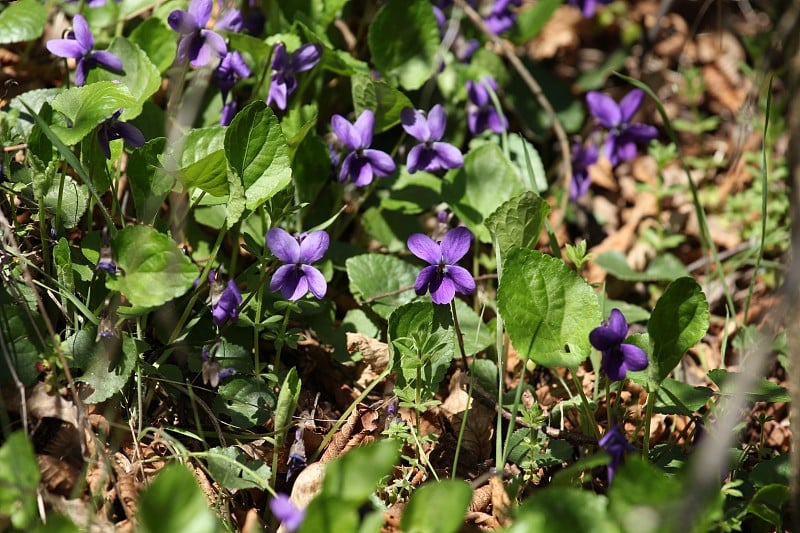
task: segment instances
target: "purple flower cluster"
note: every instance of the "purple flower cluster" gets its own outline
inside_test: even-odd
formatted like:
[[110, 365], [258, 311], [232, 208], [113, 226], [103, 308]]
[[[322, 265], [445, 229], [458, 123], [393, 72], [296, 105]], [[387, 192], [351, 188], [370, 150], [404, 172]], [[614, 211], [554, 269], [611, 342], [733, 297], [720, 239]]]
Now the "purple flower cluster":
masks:
[[576, 201], [587, 192], [591, 183], [591, 178], [589, 172], [589, 167], [598, 161], [598, 149], [593, 143], [585, 147], [579, 143], [573, 144], [572, 159], [572, 167], [573, 175], [570, 184], [570, 188], [569, 197], [572, 202]]
[[488, 15], [484, 19], [487, 28], [495, 34], [498, 35], [510, 29], [516, 20], [516, 12], [511, 8], [521, 6], [522, 0], [495, 0]]
[[357, 187], [362, 187], [372, 183], [374, 174], [381, 177], [388, 176], [396, 170], [396, 165], [389, 154], [382, 151], [370, 148], [372, 142], [374, 123], [374, 113], [370, 110], [364, 110], [355, 122], [351, 123], [339, 115], [334, 115], [331, 121], [333, 130], [344, 146], [350, 151], [341, 164], [338, 176], [340, 182], [345, 183], [349, 178]]
[[211, 305], [213, 321], [218, 327], [229, 321], [234, 322], [238, 320], [239, 312], [239, 307], [243, 300], [240, 292], [234, 280], [229, 280], [227, 285], [223, 285], [217, 278], [217, 271], [211, 270], [208, 275], [210, 285]]
[[589, 338], [592, 346], [602, 352], [601, 370], [611, 381], [619, 381], [625, 379], [627, 371], [637, 371], [644, 370], [648, 365], [647, 355], [642, 349], [632, 344], [623, 343], [627, 335], [629, 327], [623, 313], [617, 309], [612, 309], [608, 321], [603, 321], [601, 325], [590, 332]]
[[465, 85], [469, 102], [467, 108], [467, 117], [469, 130], [474, 136], [488, 129], [498, 134], [504, 133], [508, 126], [507, 118], [498, 111], [491, 99], [489, 91], [497, 92], [498, 88], [496, 81], [491, 76], [486, 76], [477, 82], [468, 79]]
[[282, 110], [286, 109], [288, 96], [296, 90], [297, 86], [296, 74], [309, 70], [321, 61], [322, 49], [320, 45], [312, 43], [305, 44], [290, 54], [286, 50], [284, 43], [277, 43], [274, 48], [272, 64], [272, 71], [267, 104], [275, 103], [278, 108]]
[[327, 284], [324, 277], [320, 271], [311, 265], [321, 259], [328, 249], [330, 242], [330, 236], [324, 231], [314, 231], [310, 233], [302, 233], [296, 238], [281, 228], [272, 228], [267, 232], [266, 237], [267, 246], [274, 256], [286, 264], [279, 267], [273, 275], [270, 284], [270, 291], [280, 291], [284, 298], [293, 301], [299, 300], [310, 291], [317, 299], [323, 299], [327, 290]]
[[202, 371], [202, 375], [204, 384], [209, 384], [215, 389], [221, 381], [230, 377], [236, 373], [236, 370], [232, 368], [223, 368], [217, 359], [210, 355], [208, 348], [202, 348], [201, 355], [203, 360]]
[[641, 105], [644, 94], [641, 89], [633, 89], [618, 104], [610, 97], [599, 92], [591, 91], [585, 96], [590, 112], [600, 124], [609, 130], [605, 143], [605, 154], [613, 166], [636, 157], [638, 146], [647, 143], [658, 136], [657, 130], [654, 126], [630, 122]]
[[[188, 61], [191, 66], [197, 68], [207, 65], [214, 56], [221, 58], [227, 53], [227, 46], [224, 39], [217, 33], [206, 28], [212, 12], [212, 0], [192, 0], [187, 11], [177, 10], [172, 11], [168, 17], [168, 23], [172, 29], [181, 35], [178, 46], [177, 59], [182, 62]], [[236, 21], [227, 19], [223, 22], [228, 25]]]
[[460, 168], [463, 164], [463, 156], [459, 149], [449, 143], [441, 142], [446, 126], [446, 117], [444, 109], [439, 103], [431, 108], [426, 117], [422, 111], [409, 108], [404, 108], [401, 112], [401, 122], [405, 131], [420, 142], [409, 151], [406, 164], [409, 173], [414, 173], [420, 170], [432, 172], [438, 170]]
[[429, 291], [433, 302], [437, 304], [448, 304], [453, 300], [456, 292], [463, 294], [470, 294], [475, 290], [476, 284], [468, 270], [456, 264], [461, 259], [468, 253], [473, 235], [466, 227], [457, 227], [446, 233], [440, 243], [421, 233], [413, 234], [408, 238], [407, 245], [410, 251], [416, 256], [430, 264], [424, 267], [417, 277], [414, 288], [417, 295], [422, 295]]
[[230, 91], [238, 80], [251, 76], [251, 71], [238, 51], [228, 51], [220, 63], [214, 71], [214, 76], [222, 97], [223, 105], [221, 113], [220, 124], [226, 126], [230, 124], [238, 109], [237, 101], [234, 99], [227, 103], [227, 99]]
[[83, 15], [75, 15], [73, 22], [73, 30], [68, 33], [66, 39], [53, 39], [47, 42], [46, 46], [49, 51], [55, 55], [64, 58], [72, 58], [77, 60], [75, 82], [77, 86], [84, 86], [89, 69], [98, 65], [116, 72], [121, 72], [123, 67], [121, 59], [113, 53], [106, 51], [93, 51], [95, 41], [87, 22]]
[[297, 531], [300, 527], [305, 517], [305, 512], [297, 507], [291, 500], [288, 495], [279, 493], [269, 501], [269, 505], [270, 509], [273, 514], [281, 523], [284, 528], [290, 533]]
[[141, 131], [133, 125], [117, 120], [123, 111], [120, 109], [107, 119], [100, 124], [97, 131], [98, 137], [98, 144], [106, 159], [111, 159], [110, 146], [110, 141], [120, 139], [130, 146], [136, 147], [140, 147], [144, 145], [146, 141]]
[[634, 450], [633, 446], [626, 439], [619, 424], [615, 424], [610, 427], [599, 441], [598, 445], [607, 451], [611, 457], [607, 470], [609, 484], [611, 483], [617, 470], [624, 460], [625, 454]]

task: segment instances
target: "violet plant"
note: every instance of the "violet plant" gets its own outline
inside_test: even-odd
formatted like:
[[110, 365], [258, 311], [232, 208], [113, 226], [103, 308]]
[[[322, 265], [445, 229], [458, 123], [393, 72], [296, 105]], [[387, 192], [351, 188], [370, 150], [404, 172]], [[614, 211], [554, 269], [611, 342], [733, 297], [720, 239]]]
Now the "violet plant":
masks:
[[446, 126], [446, 117], [444, 109], [440, 104], [435, 104], [426, 115], [422, 111], [409, 108], [403, 109], [400, 115], [403, 128], [406, 132], [420, 142], [409, 151], [406, 164], [408, 171], [412, 173], [422, 170], [428, 172], [446, 169], [454, 169], [463, 166], [463, 156], [460, 150], [451, 144], [441, 141], [444, 135]]
[[[178, 489], [187, 509], [214, 528], [220, 515], [230, 530], [250, 511], [291, 531], [375, 529], [387, 510], [403, 508], [396, 529], [428, 530], [432, 513], [445, 533], [464, 527], [473, 490], [462, 478], [523, 469], [504, 509], [490, 516], [513, 530], [568, 529], [567, 516], [609, 531], [628, 526], [624, 506], [640, 506], [667, 525], [659, 493], [690, 493], [691, 453], [679, 432], [665, 431], [657, 449], [650, 449], [650, 422], [656, 410], [673, 417], [717, 417], [728, 373], [710, 373], [719, 383], [691, 386], [691, 395], [672, 372], [709, 328], [709, 303], [696, 279], [659, 256], [644, 273], [621, 267], [620, 256], [595, 257], [597, 238], [582, 216], [603, 225], [608, 206], [624, 209], [624, 186], [597, 202], [557, 209], [559, 195], [577, 201], [590, 187], [589, 169], [603, 154], [617, 166], [659, 136], [655, 126], [634, 122], [645, 93], [637, 86], [618, 103], [605, 93], [605, 77], [574, 79], [544, 60], [530, 73], [512, 61], [545, 14], [517, 0], [470, 2], [494, 36], [464, 13], [461, 1], [392, 0], [306, 11], [302, 2], [280, 2], [236, 5], [194, 0], [182, 8], [84, 5], [68, 37], [47, 42], [50, 53], [77, 61], [74, 88], [48, 78], [44, 88], [25, 85], [0, 112], [1, 169], [0, 328], [5, 362], [0, 367], [0, 385], [63, 400], [68, 414], [100, 403], [121, 413], [133, 452], [106, 441], [105, 456], [138, 461], [145, 451], [193, 463], [220, 500], [212, 507], [190, 473], [187, 480], [165, 469], [145, 491], [135, 520], [150, 530], [181, 530], [186, 524], [167, 524]], [[37, 455], [63, 461], [26, 441], [43, 427], [14, 411], [7, 419], [30, 430], [20, 434], [4, 423], [0, 457], [16, 457], [38, 475]], [[32, 473], [30, 486], [6, 489], [21, 506], [11, 526], [22, 531], [43, 527], [34, 495], [52, 488]], [[326, 476], [307, 508], [288, 495], [310, 468], [322, 466]], [[569, 155], [550, 128], [577, 136], [595, 121], [605, 135], [603, 144], [576, 143]], [[600, 282], [604, 267], [620, 278], [607, 292], [627, 301], [610, 303]], [[666, 450], [682, 476], [666, 477], [657, 460]], [[113, 37], [105, 51], [96, 50], [89, 24]], [[697, 520], [716, 520], [736, 506], [725, 501]], [[655, 490], [641, 497], [626, 489], [640, 476]], [[1, 13], [11, 18], [16, 4], [40, 13], [38, 1], [21, 0]], [[600, 449], [608, 453], [607, 485], [598, 469]], [[24, 43], [34, 51], [47, 16]], [[569, 191], [563, 190], [566, 156], [573, 169]], [[759, 491], [758, 477], [740, 469], [737, 474]], [[112, 140], [122, 140], [128, 148], [112, 160]], [[579, 87], [590, 87], [586, 120]], [[71, 468], [85, 460], [82, 452], [63, 460]], [[495, 477], [492, 489], [511, 489], [507, 479]], [[619, 226], [602, 226], [611, 244]], [[77, 488], [83, 502], [96, 493]], [[642, 461], [624, 460], [641, 449]], [[543, 80], [540, 95], [529, 86]]]
[[101, 50], [94, 50], [95, 41], [86, 19], [81, 15], [76, 15], [73, 19], [73, 28], [64, 39], [50, 39], [46, 45], [48, 50], [55, 55], [64, 58], [72, 58], [77, 60], [75, 75], [75, 82], [77, 86], [83, 86], [86, 81], [86, 77], [90, 69], [99, 66], [114, 71], [121, 71], [123, 67], [122, 60], [112, 52]]

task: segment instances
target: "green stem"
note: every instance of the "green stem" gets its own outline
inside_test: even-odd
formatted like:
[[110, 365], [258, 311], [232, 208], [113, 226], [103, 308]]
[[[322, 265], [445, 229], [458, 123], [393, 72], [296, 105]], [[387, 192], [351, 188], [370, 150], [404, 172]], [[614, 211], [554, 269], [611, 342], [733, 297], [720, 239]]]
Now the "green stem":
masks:
[[[524, 379], [526, 368], [524, 361], [521, 367], [518, 382], [515, 394], [514, 403], [511, 412], [513, 415], [510, 419], [506, 435], [505, 443], [499, 463], [498, 472], [502, 472], [502, 468], [504, 467], [509, 451], [508, 445], [511, 441], [511, 436], [516, 428], [515, 428], [518, 409], [521, 400], [521, 396], [524, 386]], [[498, 405], [498, 418], [501, 418], [502, 414], [502, 401]]]
[[[470, 371], [469, 376], [469, 387], [466, 407], [463, 413], [459, 430], [459, 434], [456, 446], [451, 474], [451, 479], [455, 479], [458, 461], [462, 444], [473, 395], [474, 383], [474, 377]], [[457, 342], [465, 372], [469, 372], [463, 339], [463, 335], [458, 321], [455, 298], [450, 303], [454, 326]]]
[[651, 422], [653, 413], [656, 395], [656, 391], [649, 391], [646, 409], [645, 423], [643, 439], [642, 457], [646, 460], [649, 455], [649, 446]]
[[573, 371], [571, 371], [572, 378], [581, 398], [581, 403], [584, 409], [586, 424], [590, 426], [593, 435], [599, 440], [601, 437], [595, 418], [592, 412], [591, 407], [583, 389], [582, 385]]
[[274, 362], [273, 367], [273, 372], [276, 376], [280, 369], [280, 359], [283, 347], [285, 343], [284, 338], [288, 325], [289, 320], [291, 313], [291, 307], [286, 309], [286, 313], [283, 320], [278, 338], [276, 340], [276, 350]]
[[[167, 344], [172, 344], [176, 340], [188, 318], [201, 291], [195, 290], [170, 336]], [[226, 232], [220, 231], [214, 244], [208, 259], [200, 275], [200, 283], [207, 279], [208, 274], [224, 239]], [[162, 357], [165, 358], [168, 352]]]

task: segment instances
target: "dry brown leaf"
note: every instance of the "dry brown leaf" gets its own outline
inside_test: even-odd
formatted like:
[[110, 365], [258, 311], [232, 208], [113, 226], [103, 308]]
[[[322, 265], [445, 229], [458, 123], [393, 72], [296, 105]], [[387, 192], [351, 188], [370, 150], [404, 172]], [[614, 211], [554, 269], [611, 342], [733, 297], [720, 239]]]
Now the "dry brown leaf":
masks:
[[80, 471], [66, 462], [50, 455], [41, 454], [37, 454], [36, 458], [41, 474], [41, 482], [47, 491], [64, 496], [70, 495], [80, 474]]
[[574, 51], [580, 43], [577, 30], [578, 25], [582, 22], [583, 17], [579, 10], [568, 6], [560, 6], [549, 19], [538, 36], [527, 46], [528, 56], [536, 60], [548, 59], [567, 51]]
[[349, 353], [360, 352], [365, 362], [371, 366], [376, 373], [381, 373], [388, 367], [391, 361], [388, 346], [388, 344], [359, 333], [347, 332], [347, 349]]
[[28, 415], [35, 419], [41, 419], [46, 417], [59, 419], [70, 424], [76, 428], [78, 427], [77, 410], [72, 401], [65, 399], [58, 394], [51, 394], [47, 392], [44, 383], [39, 382], [31, 389], [26, 399]]
[[480, 487], [474, 490], [468, 510], [472, 512], [487, 512], [492, 500], [492, 486], [488, 484]]
[[469, 383], [469, 377], [458, 369], [451, 378], [449, 388], [449, 394], [440, 407], [441, 412], [447, 417], [453, 428], [460, 428], [465, 411], [469, 408], [462, 444], [462, 451], [465, 464], [471, 464], [480, 463], [490, 456], [495, 412], [478, 402], [472, 401], [465, 389]]
[[491, 488], [492, 508], [492, 514], [499, 524], [506, 526], [510, 524], [511, 520], [511, 502], [502, 480], [499, 476], [494, 476], [488, 481]]
[[132, 466], [130, 461], [123, 453], [116, 452], [112, 459], [112, 464], [116, 476], [118, 496], [128, 520], [134, 521], [136, 516], [138, 505], [138, 492], [136, 480], [133, 474]]

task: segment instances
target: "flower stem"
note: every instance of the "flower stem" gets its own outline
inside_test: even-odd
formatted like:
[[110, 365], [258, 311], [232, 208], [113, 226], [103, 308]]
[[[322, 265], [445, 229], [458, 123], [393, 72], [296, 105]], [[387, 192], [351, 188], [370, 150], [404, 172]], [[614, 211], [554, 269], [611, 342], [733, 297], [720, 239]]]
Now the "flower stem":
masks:
[[581, 398], [581, 402], [584, 408], [585, 416], [585, 423], [591, 427], [592, 434], [599, 440], [601, 436], [594, 416], [591, 409], [588, 399], [585, 394], [583, 387], [574, 372], [571, 372], [572, 378], [575, 385]]
[[464, 369], [469, 375], [469, 387], [466, 406], [461, 420], [451, 474], [451, 479], [455, 479], [460, 452], [467, 421], [469, 414], [472, 398], [475, 378], [469, 370], [463, 339], [463, 335], [458, 320], [456, 306], [456, 301], [454, 298], [450, 303], [456, 337]]
[[286, 311], [279, 335], [276, 340], [276, 350], [274, 362], [273, 367], [273, 372], [276, 376], [280, 369], [280, 358], [283, 346], [285, 345], [284, 338], [285, 334], [288, 327], [288, 324], [291, 313], [291, 306]]
[[656, 394], [655, 391], [648, 391], [648, 396], [646, 410], [645, 422], [643, 439], [642, 458], [647, 459], [649, 455], [649, 446], [651, 422], [653, 414]]

